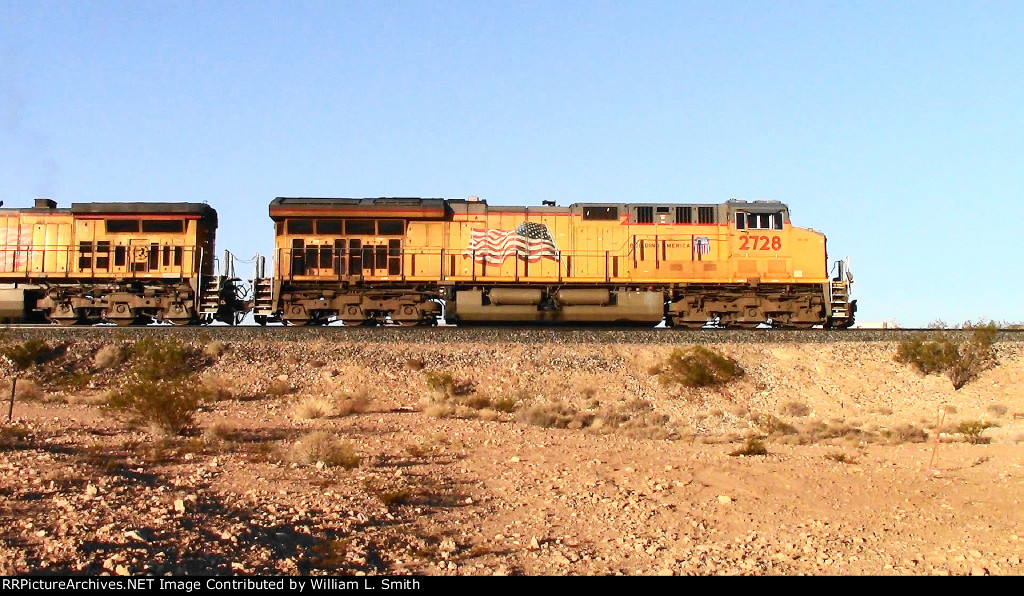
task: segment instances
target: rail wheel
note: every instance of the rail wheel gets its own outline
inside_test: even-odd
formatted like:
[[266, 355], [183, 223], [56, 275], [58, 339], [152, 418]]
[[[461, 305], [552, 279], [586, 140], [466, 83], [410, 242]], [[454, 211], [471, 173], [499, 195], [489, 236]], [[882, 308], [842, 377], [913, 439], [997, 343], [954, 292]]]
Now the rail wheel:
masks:
[[118, 326], [129, 326], [135, 324], [139, 318], [134, 310], [126, 304], [116, 304], [109, 308], [103, 310], [102, 315], [104, 320], [115, 323]]

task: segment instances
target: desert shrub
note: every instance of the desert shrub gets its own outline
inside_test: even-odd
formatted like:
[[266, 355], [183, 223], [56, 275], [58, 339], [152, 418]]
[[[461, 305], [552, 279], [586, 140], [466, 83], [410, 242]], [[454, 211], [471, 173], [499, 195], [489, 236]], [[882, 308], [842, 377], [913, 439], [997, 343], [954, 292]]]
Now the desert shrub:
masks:
[[506, 413], [512, 413], [516, 411], [520, 403], [520, 399], [514, 396], [504, 396], [494, 400], [491, 405], [495, 411]]
[[896, 362], [907, 364], [923, 374], [943, 374], [948, 377], [956, 390], [960, 389], [983, 371], [993, 366], [996, 362], [993, 344], [998, 329], [994, 323], [967, 328], [972, 331], [967, 341], [957, 341], [949, 334], [940, 330], [928, 333], [919, 333], [899, 343], [895, 357]]
[[804, 417], [809, 415], [811, 411], [810, 406], [805, 403], [797, 401], [788, 401], [782, 405], [780, 411], [783, 415], [795, 417]]
[[224, 421], [220, 421], [212, 424], [204, 429], [203, 436], [207, 441], [228, 441], [233, 440], [236, 434], [236, 427], [231, 423]]
[[973, 444], [981, 444], [990, 442], [990, 438], [981, 436], [986, 429], [998, 426], [994, 423], [985, 421], [975, 420], [973, 421], [963, 421], [957, 427], [957, 432], [964, 435], [966, 441]]
[[26, 427], [19, 425], [10, 425], [8, 426], [0, 426], [0, 450], [4, 450], [20, 448], [26, 446], [29, 442], [31, 435], [30, 431]]
[[218, 375], [205, 375], [202, 380], [202, 386], [210, 395], [213, 400], [218, 401], [223, 401], [233, 399], [235, 395], [229, 381]]
[[362, 413], [368, 410], [373, 401], [366, 388], [361, 388], [352, 393], [346, 392], [335, 394], [333, 399], [334, 415], [339, 416], [345, 416], [356, 413]]
[[119, 365], [125, 361], [127, 357], [126, 349], [123, 346], [115, 344], [108, 344], [99, 349], [92, 360], [96, 369], [104, 369]]
[[771, 414], [763, 413], [752, 415], [752, 422], [759, 430], [769, 435], [787, 435], [796, 434], [797, 430], [794, 426], [784, 422]]
[[996, 417], [1001, 417], [1006, 415], [1008, 411], [1007, 406], [1000, 404], [990, 404], [986, 409], [990, 414]]
[[852, 464], [858, 463], [857, 462], [856, 458], [839, 451], [833, 451], [825, 454], [825, 458], [839, 463]]
[[767, 449], [762, 441], [758, 438], [754, 437], [749, 437], [739, 449], [729, 453], [729, 455], [734, 457], [745, 456], [763, 456], [768, 454]]
[[898, 443], [918, 443], [925, 442], [929, 436], [926, 431], [906, 422], [889, 429], [883, 429], [880, 433], [891, 442]]
[[[39, 402], [46, 401], [46, 393], [33, 380], [27, 379], [21, 379], [17, 381], [15, 392], [15, 396], [18, 401], [29, 402]], [[9, 395], [9, 392], [4, 393]]]
[[475, 390], [475, 383], [471, 380], [463, 380], [455, 379], [449, 372], [442, 373], [428, 372], [426, 375], [426, 383], [429, 388], [434, 391], [440, 393], [449, 398], [466, 395]]
[[279, 397], [286, 395], [292, 392], [292, 386], [289, 380], [277, 378], [267, 388], [266, 390], [269, 395]]
[[688, 387], [703, 387], [723, 384], [743, 375], [743, 370], [736, 361], [703, 346], [694, 346], [687, 349], [678, 348], [674, 350], [660, 367], [657, 373], [660, 382], [665, 386], [678, 384]]
[[311, 465], [321, 461], [327, 466], [336, 466], [350, 469], [358, 466], [361, 459], [350, 442], [341, 440], [333, 434], [325, 431], [315, 431], [300, 438], [293, 446], [290, 452], [290, 460], [301, 465]]
[[153, 431], [174, 435], [180, 434], [194, 425], [195, 412], [209, 399], [209, 395], [202, 387], [183, 379], [157, 381], [144, 379], [138, 379], [130, 382], [120, 389], [111, 393], [104, 405], [105, 410], [131, 424], [144, 425]]
[[593, 418], [593, 414], [588, 415], [580, 412], [568, 404], [557, 402], [539, 403], [520, 411], [518, 417], [520, 421], [545, 428], [580, 428], [588, 425]]
[[203, 349], [203, 354], [209, 358], [214, 359], [225, 353], [229, 348], [225, 342], [219, 340], [215, 340], [206, 344]]
[[163, 339], [150, 336], [146, 336], [136, 341], [133, 351], [133, 368], [140, 379], [151, 381], [170, 379], [192, 372], [193, 368], [189, 362], [189, 354], [185, 345], [175, 339]]
[[52, 351], [51, 347], [46, 342], [39, 340], [28, 340], [23, 343], [10, 346], [4, 349], [3, 356], [12, 363], [17, 370], [24, 370], [35, 364], [40, 364], [45, 361]]
[[325, 398], [311, 398], [303, 401], [296, 405], [294, 412], [298, 418], [306, 420], [316, 419], [329, 417], [334, 415], [334, 404]]
[[423, 369], [425, 365], [424, 361], [419, 358], [410, 358], [405, 362], [405, 367], [409, 370], [414, 371], [418, 371]]

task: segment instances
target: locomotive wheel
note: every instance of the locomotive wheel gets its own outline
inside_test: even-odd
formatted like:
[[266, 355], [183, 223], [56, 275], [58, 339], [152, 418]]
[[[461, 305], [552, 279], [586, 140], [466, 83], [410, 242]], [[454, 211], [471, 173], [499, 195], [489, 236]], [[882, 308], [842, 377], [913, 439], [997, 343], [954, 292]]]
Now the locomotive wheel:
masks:
[[261, 326], [266, 326], [268, 318], [266, 315], [254, 315], [254, 322]]
[[310, 325], [313, 321], [310, 319], [283, 319], [284, 325], [289, 326], [298, 327]]
[[192, 318], [169, 318], [163, 320], [169, 323], [173, 326], [184, 326], [188, 325], [193, 324], [199, 320]]
[[52, 317], [48, 319], [59, 326], [65, 327], [70, 326], [76, 325], [80, 322], [78, 318]]

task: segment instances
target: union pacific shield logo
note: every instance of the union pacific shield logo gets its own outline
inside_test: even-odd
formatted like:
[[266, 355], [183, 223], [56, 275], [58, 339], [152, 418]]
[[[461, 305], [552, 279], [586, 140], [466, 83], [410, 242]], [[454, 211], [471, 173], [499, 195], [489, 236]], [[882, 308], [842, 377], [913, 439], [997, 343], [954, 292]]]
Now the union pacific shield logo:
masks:
[[534, 263], [544, 257], [556, 259], [558, 251], [546, 225], [533, 222], [526, 222], [521, 224], [514, 230], [509, 231], [497, 229], [474, 229], [469, 244], [462, 255], [474, 258], [477, 262], [500, 263], [511, 255]]

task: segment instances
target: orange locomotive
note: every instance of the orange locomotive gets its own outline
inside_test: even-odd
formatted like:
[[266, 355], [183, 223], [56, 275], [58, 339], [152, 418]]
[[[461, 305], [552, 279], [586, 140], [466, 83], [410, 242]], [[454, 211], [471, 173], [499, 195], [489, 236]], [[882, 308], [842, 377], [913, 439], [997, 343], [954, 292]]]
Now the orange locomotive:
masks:
[[844, 262], [836, 262], [837, 276], [830, 278], [823, 234], [791, 225], [788, 206], [776, 201], [730, 201], [718, 204], [630, 204], [580, 203], [561, 208], [548, 203], [540, 207], [491, 206], [478, 199], [379, 198], [375, 199], [277, 198], [269, 205], [276, 232], [273, 274], [256, 279], [255, 310], [257, 323], [279, 320], [292, 325], [323, 324], [340, 318], [347, 325], [396, 323], [404, 325], [435, 324], [442, 315], [449, 323], [526, 322], [627, 322], [699, 328], [711, 322], [730, 327], [754, 327], [766, 323], [781, 328], [850, 327], [857, 304], [848, 298], [852, 279]]
[[60, 210], [51, 199], [37, 199], [33, 208], [0, 208], [0, 319], [11, 320], [48, 321], [66, 325], [91, 322], [110, 322], [122, 325], [158, 321], [182, 324], [219, 320], [237, 324], [250, 305], [244, 301], [246, 289], [231, 272], [230, 255], [226, 253], [225, 274], [217, 275], [214, 248], [217, 212], [203, 203], [78, 203]]

